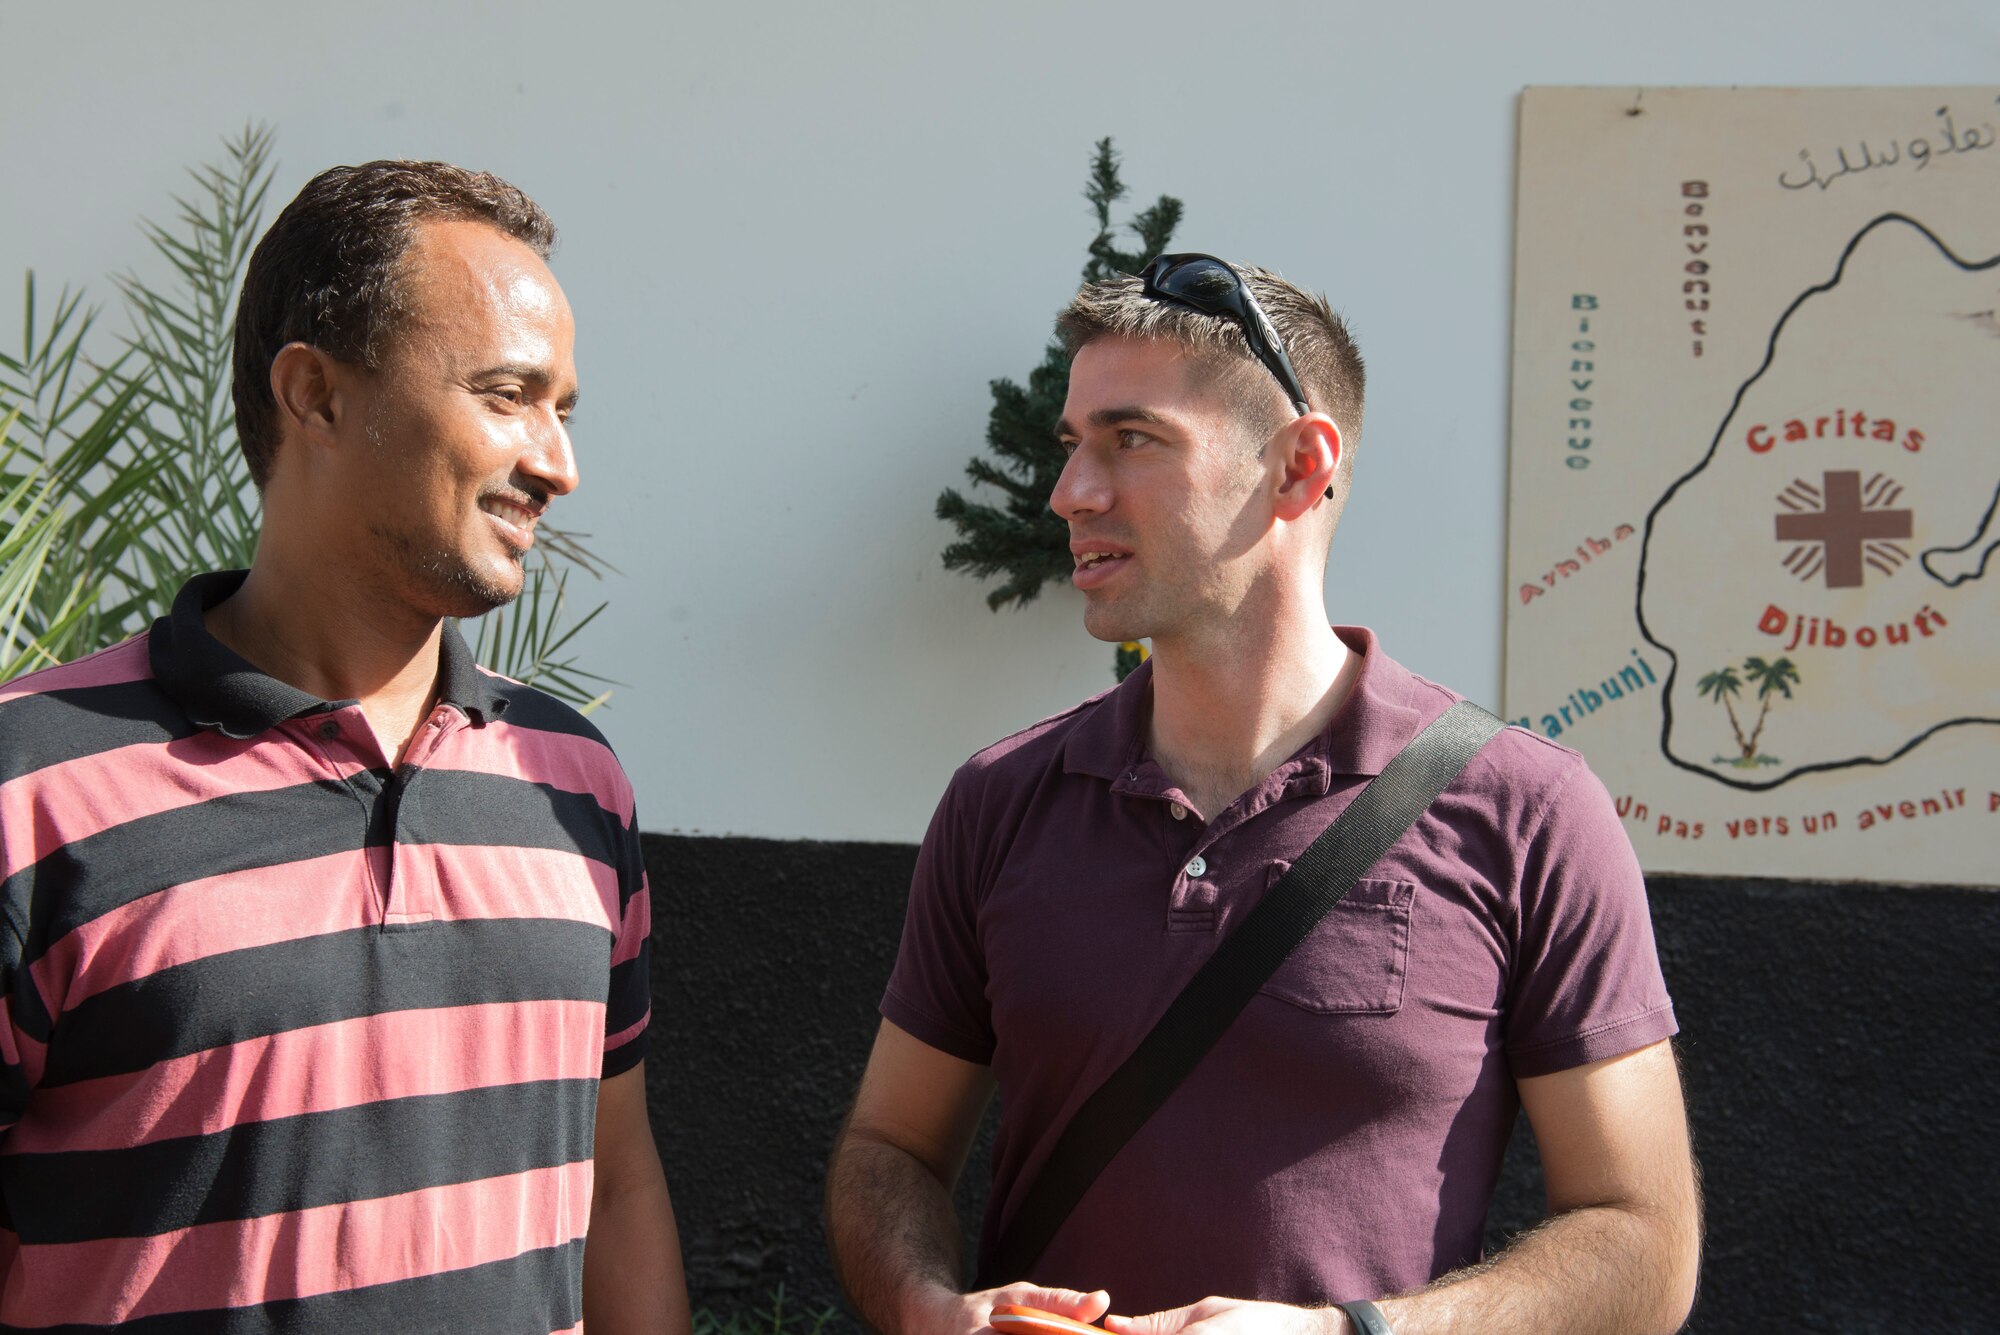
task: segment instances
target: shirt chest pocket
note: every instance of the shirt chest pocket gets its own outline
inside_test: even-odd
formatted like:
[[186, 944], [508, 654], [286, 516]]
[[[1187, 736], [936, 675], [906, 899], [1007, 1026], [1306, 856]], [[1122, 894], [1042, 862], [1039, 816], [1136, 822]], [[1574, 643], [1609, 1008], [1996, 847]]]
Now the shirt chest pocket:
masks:
[[[1262, 989], [1261, 993], [1313, 1013], [1395, 1013], [1402, 1003], [1408, 969], [1415, 884], [1404, 881], [1362, 879], [1356, 882], [1342, 901], [1322, 918]], [[1273, 884], [1289, 867], [1281, 863], [1270, 871]]]

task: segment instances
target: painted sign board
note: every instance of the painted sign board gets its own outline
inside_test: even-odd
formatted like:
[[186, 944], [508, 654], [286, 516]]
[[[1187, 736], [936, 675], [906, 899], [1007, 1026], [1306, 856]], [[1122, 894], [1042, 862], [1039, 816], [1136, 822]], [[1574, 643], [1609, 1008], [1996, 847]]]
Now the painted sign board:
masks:
[[2000, 141], [2000, 88], [1800, 89], [1532, 88], [1521, 99], [1510, 473], [1505, 709], [1510, 720], [1582, 751], [1613, 794], [1644, 866], [1653, 871], [1968, 885], [2000, 885]]

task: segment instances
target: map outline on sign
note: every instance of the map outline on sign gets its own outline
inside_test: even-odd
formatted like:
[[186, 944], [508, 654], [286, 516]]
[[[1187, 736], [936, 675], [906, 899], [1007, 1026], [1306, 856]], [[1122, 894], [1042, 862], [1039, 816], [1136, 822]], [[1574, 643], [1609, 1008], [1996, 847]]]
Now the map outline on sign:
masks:
[[[1702, 459], [1674, 480], [1647, 512], [1639, 549], [1634, 611], [1640, 635], [1671, 660], [1661, 695], [1660, 753], [1673, 766], [1741, 791], [1771, 791], [1808, 774], [1893, 764], [1937, 734], [1951, 728], [1970, 725], [2000, 725], [2000, 716], [1960, 716], [1931, 725], [1886, 756], [1859, 756], [1843, 760], [1807, 762], [1765, 781], [1737, 778], [1718, 772], [1715, 766], [1681, 758], [1672, 748], [1674, 687], [1680, 670], [1680, 654], [1653, 634], [1645, 614], [1645, 588], [1655, 520], [1683, 487], [1713, 464], [1748, 394], [1776, 362], [1779, 339], [1794, 316], [1813, 298], [1831, 292], [1840, 285], [1857, 250], [1872, 233], [1885, 225], [1902, 224], [1914, 229], [1948, 261], [1967, 274], [2000, 268], [2000, 253], [1981, 261], [1966, 261], [1924, 223], [1901, 212], [1891, 211], [1872, 218], [1845, 244], [1831, 277], [1810, 287], [1790, 302], [1773, 326], [1759, 367], [1739, 386]], [[1968, 550], [1992, 532], [1996, 511], [2000, 511], [2000, 483], [1996, 483], [1995, 494], [1973, 536], [1958, 548], [1931, 547], [1920, 553], [1919, 564], [1927, 576], [1949, 589], [1984, 576], [1986, 563], [2000, 543], [2000, 536], [1993, 537], [1974, 571], [1949, 581], [1931, 569], [1930, 557]]]
[[1521, 94], [1514, 248], [1503, 711], [1512, 724], [1581, 753], [1603, 786], [1646, 872], [2000, 888], [2000, 591], [2000, 85], [1896, 88], [1532, 87]]

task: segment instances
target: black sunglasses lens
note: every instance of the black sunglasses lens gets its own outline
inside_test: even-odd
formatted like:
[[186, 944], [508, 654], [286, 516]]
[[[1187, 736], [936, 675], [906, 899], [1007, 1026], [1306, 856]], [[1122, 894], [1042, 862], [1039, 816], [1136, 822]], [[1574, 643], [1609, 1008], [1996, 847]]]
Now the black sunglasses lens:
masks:
[[1164, 294], [1211, 310], [1235, 307], [1241, 289], [1235, 274], [1220, 262], [1204, 258], [1181, 261], [1170, 265], [1156, 263], [1148, 278], [1153, 287]]

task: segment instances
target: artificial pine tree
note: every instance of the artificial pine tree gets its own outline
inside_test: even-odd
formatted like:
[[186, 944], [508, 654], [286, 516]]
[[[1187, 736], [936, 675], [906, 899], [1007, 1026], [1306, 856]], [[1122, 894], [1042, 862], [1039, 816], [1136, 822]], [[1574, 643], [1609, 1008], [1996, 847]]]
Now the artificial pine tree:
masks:
[[[1006, 378], [991, 381], [993, 403], [986, 438], [995, 459], [973, 458], [965, 470], [972, 481], [1003, 493], [1000, 506], [975, 503], [949, 487], [937, 499], [936, 516], [951, 523], [960, 536], [941, 553], [945, 567], [983, 578], [1004, 575], [1006, 580], [986, 595], [994, 612], [1011, 602], [1018, 607], [1035, 599], [1045, 581], [1066, 579], [1073, 569], [1067, 526], [1047, 505], [1066, 459], [1054, 435], [1067, 394], [1069, 359], [1059, 342], [1050, 341], [1040, 365], [1030, 371], [1025, 388]], [[1127, 195], [1110, 137], [1097, 142], [1085, 195], [1095, 210], [1098, 227], [1081, 274], [1085, 283], [1139, 270], [1166, 247], [1184, 211], [1180, 200], [1164, 195], [1117, 230], [1133, 233], [1140, 245], [1136, 250], [1119, 249], [1110, 219], [1112, 204]], [[1142, 647], [1128, 643], [1117, 650], [1115, 673], [1120, 680], [1145, 657]]]

